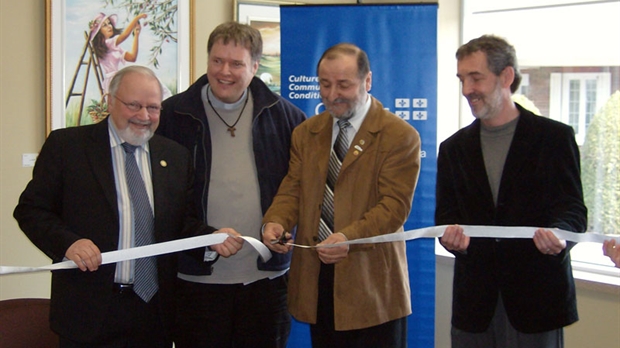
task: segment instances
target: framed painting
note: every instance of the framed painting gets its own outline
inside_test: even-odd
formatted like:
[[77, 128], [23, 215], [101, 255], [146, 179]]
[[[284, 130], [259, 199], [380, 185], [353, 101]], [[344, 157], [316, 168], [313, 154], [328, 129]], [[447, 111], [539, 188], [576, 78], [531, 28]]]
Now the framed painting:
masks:
[[194, 0], [153, 0], [145, 7], [144, 2], [135, 0], [118, 1], [110, 0], [46, 0], [46, 133], [56, 129], [97, 123], [107, 116], [107, 101], [105, 97], [109, 83], [115, 72], [125, 66], [135, 64], [149, 67], [156, 73], [164, 90], [164, 98], [186, 89], [189, 85], [191, 73], [191, 32], [193, 24], [190, 15]]
[[234, 19], [240, 23], [247, 24], [259, 30], [263, 40], [263, 52], [256, 75], [274, 92], [279, 94], [281, 89], [281, 79], [280, 40], [280, 17], [279, 6], [282, 4], [293, 5], [297, 4], [301, 5], [303, 2], [283, 1], [253, 0], [234, 0]]

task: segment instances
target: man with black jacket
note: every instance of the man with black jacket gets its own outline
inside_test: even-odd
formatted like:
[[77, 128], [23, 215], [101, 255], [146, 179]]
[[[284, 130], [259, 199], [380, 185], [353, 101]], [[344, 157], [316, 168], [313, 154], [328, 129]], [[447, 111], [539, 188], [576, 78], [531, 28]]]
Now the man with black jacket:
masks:
[[[185, 91], [164, 101], [158, 133], [179, 142], [192, 152], [195, 170], [194, 199], [204, 222], [211, 226], [230, 226], [243, 235], [260, 239], [262, 216], [269, 207], [281, 181], [288, 171], [290, 141], [292, 130], [307, 117], [302, 111], [270, 90], [267, 85], [255, 76], [262, 53], [262, 39], [259, 31], [247, 25], [229, 21], [216, 27], [209, 37], [207, 50], [209, 55], [207, 73]], [[225, 242], [199, 254], [182, 253], [179, 260], [178, 327], [176, 347], [220, 347], [241, 346], [264, 347], [285, 347], [290, 329], [290, 318], [286, 304], [286, 278], [291, 256], [274, 253], [270, 261], [264, 264], [252, 248], [243, 247], [243, 240], [237, 236], [231, 236]]]
[[[521, 81], [514, 48], [503, 39], [493, 36], [482, 36], [463, 45], [457, 52], [458, 67], [457, 75], [462, 84], [462, 93], [467, 99], [476, 121], [456, 133], [441, 144], [438, 158], [435, 224], [448, 226], [439, 242], [455, 256], [452, 320], [452, 347], [553, 348], [563, 347], [563, 327], [578, 321], [575, 288], [571, 267], [570, 250], [574, 243], [558, 239], [549, 228], [556, 228], [576, 232], [585, 232], [587, 211], [584, 204], [580, 174], [580, 156], [571, 126], [533, 114], [512, 101], [511, 97]], [[502, 226], [537, 226], [533, 239], [471, 238], [463, 233], [463, 228], [455, 224]]]

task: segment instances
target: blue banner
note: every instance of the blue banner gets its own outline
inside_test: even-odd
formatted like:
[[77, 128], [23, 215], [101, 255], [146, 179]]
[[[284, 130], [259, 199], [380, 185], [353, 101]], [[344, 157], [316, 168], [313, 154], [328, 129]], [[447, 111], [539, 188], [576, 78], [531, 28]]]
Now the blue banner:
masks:
[[[404, 229], [408, 230], [434, 225], [436, 157], [437, 97], [437, 4], [404, 4], [400, 5], [324, 5], [280, 6], [281, 32], [281, 94], [311, 116], [323, 111], [317, 78], [316, 67], [323, 52], [332, 45], [342, 42], [354, 43], [368, 53], [372, 74], [372, 95], [383, 103], [384, 107], [404, 119], [417, 129], [422, 139], [422, 166], [411, 213]], [[433, 239], [419, 239], [407, 242], [407, 249], [413, 313], [408, 319], [408, 347], [434, 347], [435, 259]], [[307, 325], [295, 321], [289, 341], [289, 347], [310, 347], [309, 332]]]

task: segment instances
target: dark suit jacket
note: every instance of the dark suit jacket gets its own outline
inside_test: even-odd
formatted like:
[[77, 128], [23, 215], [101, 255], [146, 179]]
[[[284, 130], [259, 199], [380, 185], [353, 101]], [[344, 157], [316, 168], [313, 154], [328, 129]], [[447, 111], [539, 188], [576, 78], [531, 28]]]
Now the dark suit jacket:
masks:
[[[418, 132], [403, 120], [385, 110], [379, 101], [372, 97], [372, 104], [345, 157], [335, 186], [334, 209], [334, 231], [342, 233], [350, 240], [403, 231], [402, 227], [409, 214], [420, 168], [420, 138]], [[374, 326], [409, 315], [411, 311], [409, 281], [405, 245], [404, 241], [351, 246], [347, 257], [335, 265], [334, 308], [335, 330], [353, 330]], [[318, 228], [331, 148], [333, 119], [327, 111], [305, 121], [293, 131], [289, 171], [282, 183], [272, 205], [264, 217], [263, 222], [279, 222], [288, 231], [297, 225], [296, 244], [313, 245], [318, 243]], [[318, 280], [321, 262], [315, 250], [297, 248], [293, 252], [289, 278], [288, 297], [289, 312], [298, 320], [316, 324], [318, 297]]]
[[[100, 124], [58, 130], [51, 133], [43, 146], [35, 166], [32, 179], [21, 196], [14, 215], [21, 228], [34, 244], [55, 262], [61, 261], [70, 245], [81, 238], [91, 239], [102, 252], [117, 250], [119, 238], [119, 219], [108, 128], [108, 121], [104, 120]], [[96, 272], [83, 272], [77, 269], [54, 271], [52, 275], [51, 309], [50, 320], [52, 329], [61, 335], [74, 340], [88, 342], [105, 337], [107, 328], [101, 324], [105, 319], [112, 301], [115, 264], [101, 266]], [[152, 184], [154, 192], [155, 235], [157, 242], [167, 241], [185, 236], [187, 231], [197, 232], [202, 225], [194, 218], [190, 199], [192, 181], [190, 155], [186, 149], [172, 141], [156, 135], [149, 141], [152, 171]], [[173, 314], [172, 299], [173, 283], [176, 276], [176, 256], [169, 254], [158, 257], [158, 269], [162, 309], [168, 328]]]
[[[586, 208], [584, 204], [580, 176], [580, 159], [572, 128], [561, 123], [533, 114], [517, 105], [520, 116], [505, 164], [495, 207], [484, 165], [480, 142], [480, 122], [477, 120], [442, 143], [438, 154], [436, 224], [554, 227], [575, 232], [583, 232], [586, 228]], [[548, 331], [568, 325], [578, 320], [574, 283], [572, 275], [569, 247], [557, 256], [545, 255], [539, 252], [531, 239], [508, 239], [472, 238], [466, 254], [455, 253], [452, 324], [459, 329], [471, 332], [482, 332], [488, 327], [500, 292], [510, 321], [518, 331], [529, 333]]]

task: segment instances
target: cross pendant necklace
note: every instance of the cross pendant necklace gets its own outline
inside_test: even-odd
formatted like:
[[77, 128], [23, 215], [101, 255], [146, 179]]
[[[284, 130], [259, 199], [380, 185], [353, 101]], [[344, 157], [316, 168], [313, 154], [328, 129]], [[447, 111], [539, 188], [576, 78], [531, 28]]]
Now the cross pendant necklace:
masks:
[[231, 125], [228, 124], [221, 116], [217, 111], [213, 105], [209, 97], [209, 92], [208, 90], [206, 94], [207, 98], [207, 101], [218, 117], [227, 127], [227, 131], [231, 132], [231, 137], [235, 137], [236, 125], [239, 121], [244, 111], [248, 101], [249, 97], [246, 92], [246, 94], [245, 101], [240, 113], [235, 122]]

